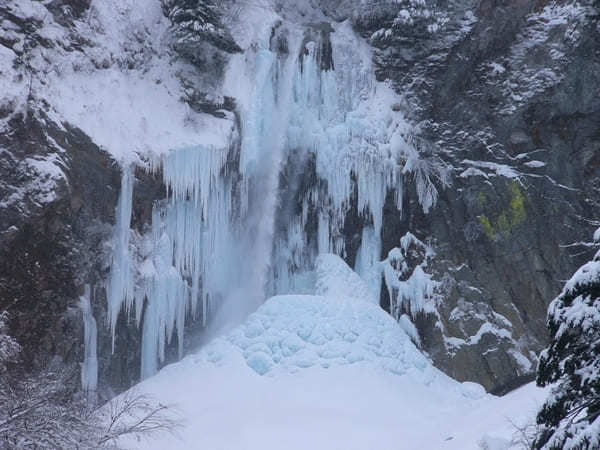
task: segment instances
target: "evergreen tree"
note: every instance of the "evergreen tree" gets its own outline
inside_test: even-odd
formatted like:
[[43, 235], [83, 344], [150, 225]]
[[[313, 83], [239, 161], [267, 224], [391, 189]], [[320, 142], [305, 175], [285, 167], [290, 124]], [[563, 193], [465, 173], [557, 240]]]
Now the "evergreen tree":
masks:
[[367, 30], [371, 33], [369, 37], [372, 44], [380, 48], [385, 48], [396, 43], [405, 42], [405, 38], [419, 36], [423, 38], [435, 33], [448, 22], [446, 7], [440, 9], [438, 0], [379, 0], [372, 2], [367, 2], [360, 5], [354, 19], [355, 23], [363, 30]]
[[212, 0], [161, 0], [162, 11], [170, 21], [174, 32], [176, 50], [193, 62], [199, 59], [199, 54], [204, 43], [208, 43], [221, 50], [228, 52], [237, 52], [241, 50], [222, 21], [222, 9]]
[[593, 260], [581, 267], [566, 284], [562, 292], [549, 306], [548, 325], [550, 333], [550, 345], [541, 353], [536, 383], [541, 386], [552, 385], [551, 393], [537, 416], [540, 432], [534, 446], [539, 449], [600, 449], [600, 251]]

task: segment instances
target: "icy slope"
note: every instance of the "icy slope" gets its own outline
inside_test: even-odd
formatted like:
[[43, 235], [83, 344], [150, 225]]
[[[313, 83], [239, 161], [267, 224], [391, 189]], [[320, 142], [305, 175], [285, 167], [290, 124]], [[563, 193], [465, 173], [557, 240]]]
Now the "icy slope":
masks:
[[431, 367], [430, 363], [417, 349], [406, 334], [389, 315], [373, 302], [363, 281], [337, 256], [330, 254], [320, 256], [317, 261], [317, 295], [285, 295], [273, 297], [226, 337], [217, 340], [195, 359], [201, 361], [205, 354], [209, 363], [227, 359], [233, 347], [234, 353], [241, 353], [249, 367], [260, 375], [285, 372], [295, 372], [302, 368], [313, 367], [328, 368], [332, 366], [361, 363], [397, 374], [416, 373], [427, 382], [438, 381], [446, 384], [449, 379]]
[[[540, 392], [530, 386], [502, 399], [487, 395], [479, 385], [454, 381], [433, 367], [391, 317], [363, 296], [364, 290], [359, 278], [338, 257], [323, 254], [318, 261], [318, 293], [325, 295], [272, 297], [242, 325], [226, 336], [218, 338], [198, 353], [165, 368], [139, 385], [139, 389], [154, 396], [161, 402], [176, 405], [184, 425], [178, 436], [160, 435], [157, 440], [121, 442], [127, 448], [160, 449], [344, 449], [477, 449], [480, 441], [499, 448], [508, 448], [512, 430], [506, 416], [520, 424], [533, 415]], [[355, 289], [345, 289], [342, 296], [336, 295], [335, 287], [345, 286]]]

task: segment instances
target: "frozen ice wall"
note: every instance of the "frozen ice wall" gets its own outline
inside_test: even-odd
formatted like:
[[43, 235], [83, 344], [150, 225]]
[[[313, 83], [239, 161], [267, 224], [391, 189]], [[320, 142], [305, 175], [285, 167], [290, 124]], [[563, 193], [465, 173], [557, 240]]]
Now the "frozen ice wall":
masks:
[[389, 87], [375, 81], [369, 48], [355, 35], [348, 23], [294, 25], [273, 14], [266, 14], [244, 53], [233, 56], [224, 85], [225, 93], [236, 98], [238, 122], [229, 116], [228, 134], [218, 145], [199, 136], [198, 144], [150, 158], [149, 169], [162, 174], [169, 196], [154, 205], [151, 232], [142, 236], [130, 229], [134, 180], [131, 169], [124, 170], [113, 241], [113, 255], [107, 287], [110, 328], [115, 336], [118, 315], [123, 311], [142, 328], [142, 378], [154, 374], [165, 357], [165, 347], [175, 337], [181, 357], [185, 324], [188, 317], [218, 326], [230, 322], [238, 323], [262, 303], [267, 295], [286, 293], [315, 293], [314, 264], [318, 253], [333, 253], [345, 257], [344, 220], [352, 208], [365, 224], [355, 269], [367, 281], [372, 298], [378, 299], [382, 274], [380, 237], [385, 196], [392, 195], [399, 210], [402, 203], [402, 187], [408, 170], [416, 175], [425, 211], [432, 205], [436, 192], [416, 150], [408, 142], [411, 128], [395, 106], [399, 100]]
[[330, 252], [346, 257], [344, 228], [347, 215], [353, 210], [364, 225], [355, 268], [368, 283], [377, 298], [381, 285], [381, 233], [384, 203], [390, 195], [401, 215], [404, 180], [415, 180], [422, 207], [427, 212], [436, 200], [437, 192], [432, 180], [434, 169], [422, 161], [418, 152], [410, 143], [413, 130], [397, 107], [400, 100], [389, 86], [376, 81], [369, 47], [353, 31], [349, 23], [313, 23], [304, 29], [304, 38], [293, 83], [293, 98], [287, 131], [287, 164], [281, 189], [280, 224], [274, 245], [272, 291], [276, 294], [310, 292], [314, 277], [311, 273], [317, 254]]

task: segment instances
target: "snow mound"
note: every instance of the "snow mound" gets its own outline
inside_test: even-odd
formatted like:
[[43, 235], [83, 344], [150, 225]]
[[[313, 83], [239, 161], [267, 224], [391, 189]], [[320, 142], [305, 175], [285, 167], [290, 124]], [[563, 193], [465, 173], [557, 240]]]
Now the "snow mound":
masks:
[[377, 305], [364, 281], [335, 254], [319, 255], [317, 262], [317, 295], [284, 295], [272, 297], [240, 326], [225, 337], [217, 339], [203, 352], [209, 361], [216, 362], [223, 360], [233, 351], [241, 354], [249, 367], [260, 375], [273, 374], [281, 371], [293, 373], [300, 369], [316, 366], [327, 368], [336, 365], [361, 363], [397, 374], [404, 374], [415, 369], [431, 378], [435, 371], [428, 370], [432, 364], [418, 350], [407, 335], [390, 316]]
[[228, 341], [242, 352], [248, 365], [261, 375], [276, 369], [282, 369], [292, 371], [317, 365], [326, 368], [334, 364], [349, 364], [366, 361], [395, 373], [403, 373], [412, 368], [424, 369], [429, 363], [423, 355], [419, 353], [407, 336], [387, 314], [371, 303], [343, 301], [339, 299], [321, 296], [288, 296], [273, 297], [241, 326], [228, 336]]

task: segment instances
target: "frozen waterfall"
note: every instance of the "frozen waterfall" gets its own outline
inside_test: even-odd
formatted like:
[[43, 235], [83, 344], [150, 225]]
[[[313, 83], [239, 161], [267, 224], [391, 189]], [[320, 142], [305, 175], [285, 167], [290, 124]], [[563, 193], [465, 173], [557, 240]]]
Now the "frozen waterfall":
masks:
[[[354, 207], [365, 222], [356, 270], [367, 280], [374, 298], [378, 298], [381, 282], [381, 229], [385, 196], [392, 195], [400, 211], [402, 203], [402, 186], [408, 170], [426, 170], [418, 163], [419, 155], [406, 138], [412, 130], [395, 106], [399, 100], [390, 87], [375, 80], [369, 47], [356, 36], [348, 23], [298, 26], [275, 20], [263, 37], [231, 60], [223, 90], [237, 100], [238, 123], [231, 116], [227, 146], [201, 142], [186, 148], [174, 148], [169, 154], [151, 157], [148, 169], [161, 174], [168, 191], [167, 198], [154, 204], [151, 232], [143, 235], [131, 229], [132, 201], [135, 179], [131, 167], [124, 170], [113, 240], [111, 267], [107, 287], [109, 325], [114, 337], [120, 312], [134, 317], [142, 332], [141, 378], [154, 374], [165, 357], [165, 349], [175, 335], [182, 356], [184, 327], [188, 318], [214, 322], [239, 321], [258, 307], [269, 294], [314, 292], [314, 263], [319, 253], [334, 253], [345, 257], [343, 230], [346, 213]], [[414, 177], [423, 184], [424, 209], [428, 209], [435, 192], [426, 172]]]

